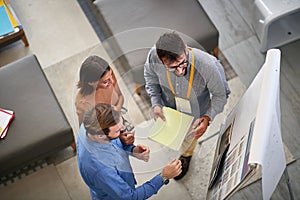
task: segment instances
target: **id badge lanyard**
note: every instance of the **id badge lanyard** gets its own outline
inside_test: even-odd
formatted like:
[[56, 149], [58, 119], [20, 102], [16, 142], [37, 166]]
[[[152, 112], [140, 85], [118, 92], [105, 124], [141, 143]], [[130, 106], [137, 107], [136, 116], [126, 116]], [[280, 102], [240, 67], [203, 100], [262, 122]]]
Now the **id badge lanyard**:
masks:
[[189, 102], [192, 87], [194, 75], [194, 53], [192, 49], [191, 48], [192, 57], [191, 68], [189, 80], [188, 84], [188, 88], [186, 96], [186, 98], [181, 98], [176, 96], [176, 93], [171, 81], [170, 75], [168, 70], [166, 70], [167, 77], [169, 86], [171, 90], [175, 97], [176, 105], [177, 110], [183, 112], [187, 113], [191, 113], [191, 109], [190, 100]]

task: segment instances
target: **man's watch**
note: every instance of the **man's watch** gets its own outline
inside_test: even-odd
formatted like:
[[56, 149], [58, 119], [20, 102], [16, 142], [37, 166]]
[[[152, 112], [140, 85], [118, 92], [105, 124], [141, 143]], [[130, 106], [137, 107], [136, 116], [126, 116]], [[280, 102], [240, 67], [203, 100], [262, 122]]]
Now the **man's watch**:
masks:
[[159, 175], [161, 176], [163, 184], [166, 185], [169, 183], [169, 179], [163, 176], [161, 172]]

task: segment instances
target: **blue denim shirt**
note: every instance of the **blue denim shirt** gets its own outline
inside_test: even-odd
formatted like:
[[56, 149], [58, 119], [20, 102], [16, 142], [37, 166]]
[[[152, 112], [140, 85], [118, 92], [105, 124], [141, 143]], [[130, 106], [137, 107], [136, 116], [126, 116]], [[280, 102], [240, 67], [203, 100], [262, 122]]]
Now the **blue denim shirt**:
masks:
[[107, 200], [118, 199], [126, 200], [127, 199], [146, 199], [157, 193], [162, 186], [162, 178], [158, 175], [153, 178], [149, 181], [135, 188], [136, 181], [130, 164], [128, 156], [134, 146], [133, 145], [125, 146], [122, 144], [119, 138], [113, 140], [108, 144], [98, 143], [91, 140], [87, 137], [85, 127], [81, 125], [77, 139], [77, 155], [79, 170], [83, 179], [90, 189], [91, 196], [93, 200], [103, 199]]

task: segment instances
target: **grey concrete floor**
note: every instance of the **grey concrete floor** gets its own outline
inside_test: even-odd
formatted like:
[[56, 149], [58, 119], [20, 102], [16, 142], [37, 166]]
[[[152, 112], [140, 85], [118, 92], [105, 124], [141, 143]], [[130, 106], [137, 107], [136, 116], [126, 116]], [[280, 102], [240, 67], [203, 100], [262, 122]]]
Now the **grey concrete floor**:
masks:
[[[62, 106], [73, 128], [75, 135], [77, 131], [76, 120], [74, 116], [73, 101], [79, 66], [86, 56], [96, 53], [109, 60], [108, 56], [80, 8], [75, 0], [67, 0], [63, 1], [55, 0], [50, 1], [18, 0], [10, 0], [25, 30], [30, 46], [26, 47], [19, 41], [0, 50], [0, 67], [29, 54], [36, 54]], [[239, 76], [230, 82], [235, 94], [229, 102], [223, 114], [219, 115], [207, 136], [218, 130], [218, 126], [248, 86], [263, 63], [265, 55], [259, 52], [259, 42], [247, 22], [247, 17], [252, 15], [248, 10], [250, 2], [234, 0], [213, 0], [209, 1], [199, 0], [217, 27], [220, 33], [220, 49]], [[77, 167], [76, 155], [66, 160], [49, 166], [21, 179], [10, 185], [1, 189], [1, 199], [90, 199], [88, 189], [81, 179]], [[281, 48], [283, 56], [281, 86], [282, 96], [281, 101], [283, 126], [283, 140], [297, 161], [287, 167], [290, 180], [290, 185], [295, 199], [300, 196], [299, 173], [299, 137], [300, 116], [299, 109], [300, 79], [299, 58], [300, 42], [296, 41]], [[152, 199], [204, 199], [206, 187], [212, 156], [210, 154], [213, 150], [217, 138], [213, 138], [196, 149], [196, 154], [193, 158], [190, 171], [182, 181], [173, 181]], [[261, 199], [261, 186], [259, 181], [237, 193], [232, 199]], [[125, 104], [133, 107], [131, 117], [137, 125], [143, 121], [142, 115], [137, 109], [132, 97], [132, 93], [127, 89], [126, 85], [121, 83], [121, 88], [127, 98]], [[272, 199], [290, 199], [287, 183], [287, 176], [283, 176], [274, 194]], [[137, 176], [139, 184], [157, 172], [143, 174], [138, 172]]]

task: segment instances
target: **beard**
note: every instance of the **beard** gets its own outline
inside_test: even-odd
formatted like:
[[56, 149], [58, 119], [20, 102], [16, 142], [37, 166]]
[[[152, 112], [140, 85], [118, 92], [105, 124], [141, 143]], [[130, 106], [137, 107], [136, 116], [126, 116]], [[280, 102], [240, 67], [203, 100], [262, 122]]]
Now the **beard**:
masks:
[[112, 137], [107, 135], [107, 141], [110, 141], [115, 139], [119, 137], [120, 136], [114, 137]]
[[186, 75], [187, 73], [187, 68], [184, 68], [184, 73], [182, 74], [177, 74], [176, 70], [175, 72], [174, 72], [176, 76], [181, 77]]

